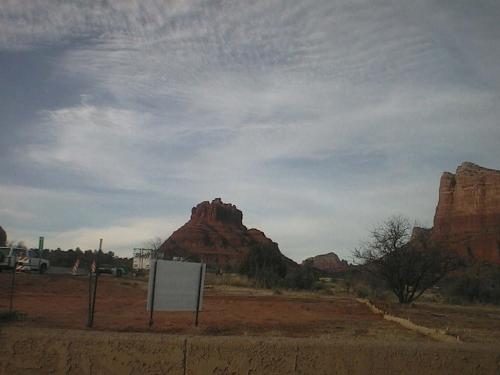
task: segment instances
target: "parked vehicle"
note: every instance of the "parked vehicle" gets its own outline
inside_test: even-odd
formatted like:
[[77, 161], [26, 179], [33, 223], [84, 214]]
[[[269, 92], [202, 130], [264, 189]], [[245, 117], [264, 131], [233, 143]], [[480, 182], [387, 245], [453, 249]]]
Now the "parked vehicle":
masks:
[[15, 268], [17, 264], [19, 256], [25, 249], [19, 248], [4, 247], [0, 247], [0, 272], [5, 269], [6, 270]]
[[47, 260], [42, 258], [38, 250], [34, 249], [24, 250], [20, 255], [18, 259], [17, 266], [17, 270], [22, 271], [37, 271], [40, 273], [45, 273], [48, 269], [51, 263]]
[[102, 265], [98, 267], [97, 271], [101, 274], [110, 274], [116, 277], [120, 277], [126, 274], [126, 273], [125, 269], [121, 267], [117, 267], [109, 265]]
[[142, 249], [134, 249], [133, 256], [133, 271], [135, 272], [140, 271], [144, 271], [149, 270], [150, 266], [150, 258], [151, 260], [153, 250], [149, 249], [144, 249], [140, 248]]

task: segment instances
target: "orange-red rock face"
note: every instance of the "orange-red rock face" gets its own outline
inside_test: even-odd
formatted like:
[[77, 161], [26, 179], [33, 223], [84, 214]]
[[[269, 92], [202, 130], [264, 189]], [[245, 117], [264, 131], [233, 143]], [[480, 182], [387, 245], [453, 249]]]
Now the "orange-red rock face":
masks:
[[273, 250], [279, 252], [278, 245], [266, 237], [264, 233], [256, 229], [247, 229], [242, 223], [243, 213], [234, 205], [224, 203], [218, 198], [210, 202], [206, 201], [199, 204], [192, 209], [191, 217], [189, 221], [176, 231], [162, 244], [161, 249], [167, 259], [175, 257], [191, 258], [195, 257], [211, 266], [219, 268], [239, 267], [247, 256], [251, 247], [257, 244], [269, 245]]
[[302, 265], [306, 265], [311, 266], [317, 269], [330, 273], [342, 272], [348, 269], [348, 264], [345, 260], [341, 260], [335, 253], [331, 252], [329, 253], [315, 256], [307, 259], [302, 262]]
[[444, 242], [460, 254], [468, 258], [480, 259], [495, 263], [500, 263], [500, 171], [485, 168], [466, 162], [457, 168], [456, 174], [445, 172], [441, 178], [439, 192], [439, 200], [434, 219], [434, 226], [431, 232], [432, 239]]

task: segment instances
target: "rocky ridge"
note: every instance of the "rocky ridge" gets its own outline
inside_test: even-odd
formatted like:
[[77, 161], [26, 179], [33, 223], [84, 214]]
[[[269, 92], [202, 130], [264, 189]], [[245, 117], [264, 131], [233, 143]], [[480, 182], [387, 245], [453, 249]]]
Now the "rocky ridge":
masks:
[[434, 218], [434, 224], [432, 229], [415, 228], [413, 235], [428, 235], [434, 240], [445, 244], [463, 257], [471, 259], [477, 259], [500, 264], [500, 171], [492, 169], [485, 168], [469, 162], [464, 162], [457, 169], [455, 174], [444, 172], [441, 177], [439, 191], [439, 199]]
[[310, 266], [319, 270], [323, 271], [327, 273], [331, 273], [342, 272], [347, 270], [349, 266], [347, 261], [340, 259], [336, 253], [332, 252], [327, 253], [319, 255], [305, 259], [302, 263], [303, 266]]
[[[212, 267], [226, 269], [230, 268], [237, 269], [246, 258], [252, 246], [259, 245], [265, 245], [272, 251], [280, 252], [278, 245], [270, 239], [261, 231], [257, 229], [248, 229], [243, 224], [243, 214], [235, 205], [223, 202], [219, 197], [210, 202], [205, 201], [192, 208], [190, 220], [171, 235], [161, 246], [160, 250], [166, 259], [171, 259], [175, 257], [180, 257], [187, 259], [199, 260]], [[296, 263], [283, 256], [289, 265]]]

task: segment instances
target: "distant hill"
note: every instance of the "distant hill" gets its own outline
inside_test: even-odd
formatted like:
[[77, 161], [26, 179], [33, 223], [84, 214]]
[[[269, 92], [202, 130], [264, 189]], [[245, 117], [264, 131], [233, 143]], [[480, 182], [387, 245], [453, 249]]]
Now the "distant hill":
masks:
[[349, 267], [347, 261], [341, 259], [333, 252], [328, 253], [319, 255], [305, 259], [302, 263], [303, 266], [309, 266], [330, 274], [340, 272], [346, 271]]
[[212, 202], [206, 201], [199, 203], [196, 207], [192, 208], [190, 220], [176, 231], [161, 245], [160, 250], [166, 259], [171, 259], [175, 257], [179, 257], [201, 261], [214, 268], [231, 269], [238, 269], [247, 257], [252, 247], [258, 245], [264, 245], [271, 251], [278, 252], [285, 260], [289, 267], [299, 267], [296, 263], [282, 254], [279, 249], [278, 244], [269, 239], [263, 232], [257, 229], [248, 229], [242, 224], [243, 214], [235, 205], [223, 202], [220, 198], [216, 198]]

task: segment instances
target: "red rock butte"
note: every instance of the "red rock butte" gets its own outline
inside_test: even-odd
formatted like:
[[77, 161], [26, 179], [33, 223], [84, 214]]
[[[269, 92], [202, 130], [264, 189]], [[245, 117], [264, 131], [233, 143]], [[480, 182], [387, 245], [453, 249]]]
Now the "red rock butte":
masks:
[[[185, 259], [199, 260], [214, 268], [238, 268], [246, 258], [252, 246], [259, 245], [267, 245], [271, 251], [280, 252], [277, 243], [266, 237], [262, 231], [255, 229], [248, 229], [242, 224], [243, 214], [235, 205], [223, 202], [219, 197], [210, 202], [205, 201], [192, 208], [191, 217], [189, 221], [173, 233], [161, 246], [160, 250], [164, 255], [165, 259], [171, 259], [175, 257], [181, 257]], [[289, 265], [295, 262], [283, 256]]]
[[319, 255], [305, 259], [301, 264], [310, 266], [327, 273], [333, 273], [346, 271], [349, 267], [347, 261], [341, 259], [333, 252], [328, 253]]
[[500, 264], [500, 171], [481, 167], [469, 162], [465, 162], [457, 168], [455, 175], [446, 171], [441, 177], [439, 191], [439, 200], [436, 210], [433, 229], [427, 230], [418, 227], [413, 234], [427, 233], [435, 240], [446, 244], [465, 258], [482, 260], [494, 263]]

